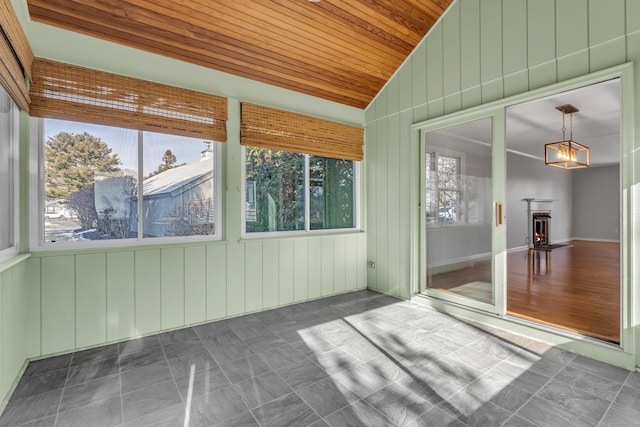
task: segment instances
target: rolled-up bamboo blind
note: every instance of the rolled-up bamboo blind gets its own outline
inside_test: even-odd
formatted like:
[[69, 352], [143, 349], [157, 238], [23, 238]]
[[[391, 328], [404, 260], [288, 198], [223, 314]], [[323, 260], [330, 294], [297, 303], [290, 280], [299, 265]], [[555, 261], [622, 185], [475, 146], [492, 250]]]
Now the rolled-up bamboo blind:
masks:
[[226, 142], [227, 98], [104, 72], [43, 59], [37, 58], [33, 62], [31, 92], [31, 116], [70, 120], [199, 138], [221, 142]]
[[0, 83], [14, 101], [22, 110], [29, 111], [29, 93], [26, 81], [26, 77], [30, 75], [31, 68], [34, 57], [25, 35], [14, 11], [10, 0], [0, 0]]
[[280, 110], [248, 103], [241, 103], [241, 144], [251, 146], [349, 160], [362, 160], [363, 154], [364, 132], [362, 128], [351, 126], [309, 116]]

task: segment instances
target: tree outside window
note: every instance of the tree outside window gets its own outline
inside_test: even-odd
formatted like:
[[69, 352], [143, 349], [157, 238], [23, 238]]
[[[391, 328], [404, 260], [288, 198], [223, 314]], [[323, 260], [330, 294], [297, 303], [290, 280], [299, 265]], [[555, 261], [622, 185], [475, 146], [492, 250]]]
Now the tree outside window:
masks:
[[[210, 236], [216, 233], [215, 222], [216, 216], [214, 142], [191, 138], [87, 124], [46, 119], [45, 130], [50, 126], [49, 135], [44, 144], [44, 242], [91, 240], [135, 239], [184, 236]], [[142, 144], [142, 159], [138, 158], [139, 144]], [[139, 207], [140, 195], [143, 201]]]
[[262, 233], [267, 232], [349, 229], [356, 227], [354, 179], [355, 167], [353, 161], [342, 160], [247, 146], [245, 150], [245, 233]]

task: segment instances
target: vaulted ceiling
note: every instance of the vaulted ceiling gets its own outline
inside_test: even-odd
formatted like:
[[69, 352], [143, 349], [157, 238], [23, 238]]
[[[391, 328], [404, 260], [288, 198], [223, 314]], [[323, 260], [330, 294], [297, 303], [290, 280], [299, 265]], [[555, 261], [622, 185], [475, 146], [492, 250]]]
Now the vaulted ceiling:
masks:
[[358, 108], [365, 108], [450, 4], [452, 0], [167, 0], [27, 0], [30, 15], [33, 20], [240, 76]]

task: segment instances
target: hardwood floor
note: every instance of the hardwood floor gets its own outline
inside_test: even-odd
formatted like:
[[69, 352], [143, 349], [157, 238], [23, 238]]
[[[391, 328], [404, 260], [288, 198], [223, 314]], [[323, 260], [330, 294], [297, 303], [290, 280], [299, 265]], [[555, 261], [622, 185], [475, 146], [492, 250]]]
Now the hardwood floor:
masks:
[[[507, 260], [507, 313], [513, 316], [616, 343], [620, 342], [620, 243], [581, 241], [570, 241], [567, 246], [551, 250], [525, 250], [509, 253]], [[455, 271], [434, 275], [428, 278], [428, 286], [483, 301], [491, 300], [490, 287], [487, 283], [485, 295], [480, 295], [478, 283], [490, 281], [490, 260], [474, 262], [467, 267]], [[464, 286], [471, 283], [472, 287]]]
[[507, 264], [507, 312], [511, 315], [543, 323], [612, 342], [619, 343], [620, 317], [620, 243], [581, 241], [571, 241], [568, 246], [549, 251], [535, 250], [527, 250], [509, 253]]

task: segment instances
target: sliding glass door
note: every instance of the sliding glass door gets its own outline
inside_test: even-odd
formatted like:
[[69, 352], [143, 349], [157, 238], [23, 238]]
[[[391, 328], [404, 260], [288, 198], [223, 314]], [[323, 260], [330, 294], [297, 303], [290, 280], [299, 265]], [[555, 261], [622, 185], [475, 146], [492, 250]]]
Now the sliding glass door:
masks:
[[422, 169], [423, 173], [421, 221], [422, 237], [422, 292], [430, 296], [495, 313], [504, 313], [504, 231], [502, 207], [504, 188], [504, 144], [494, 138], [494, 129], [498, 122], [502, 123], [503, 114], [497, 114], [474, 119], [458, 124], [431, 124], [421, 131]]

